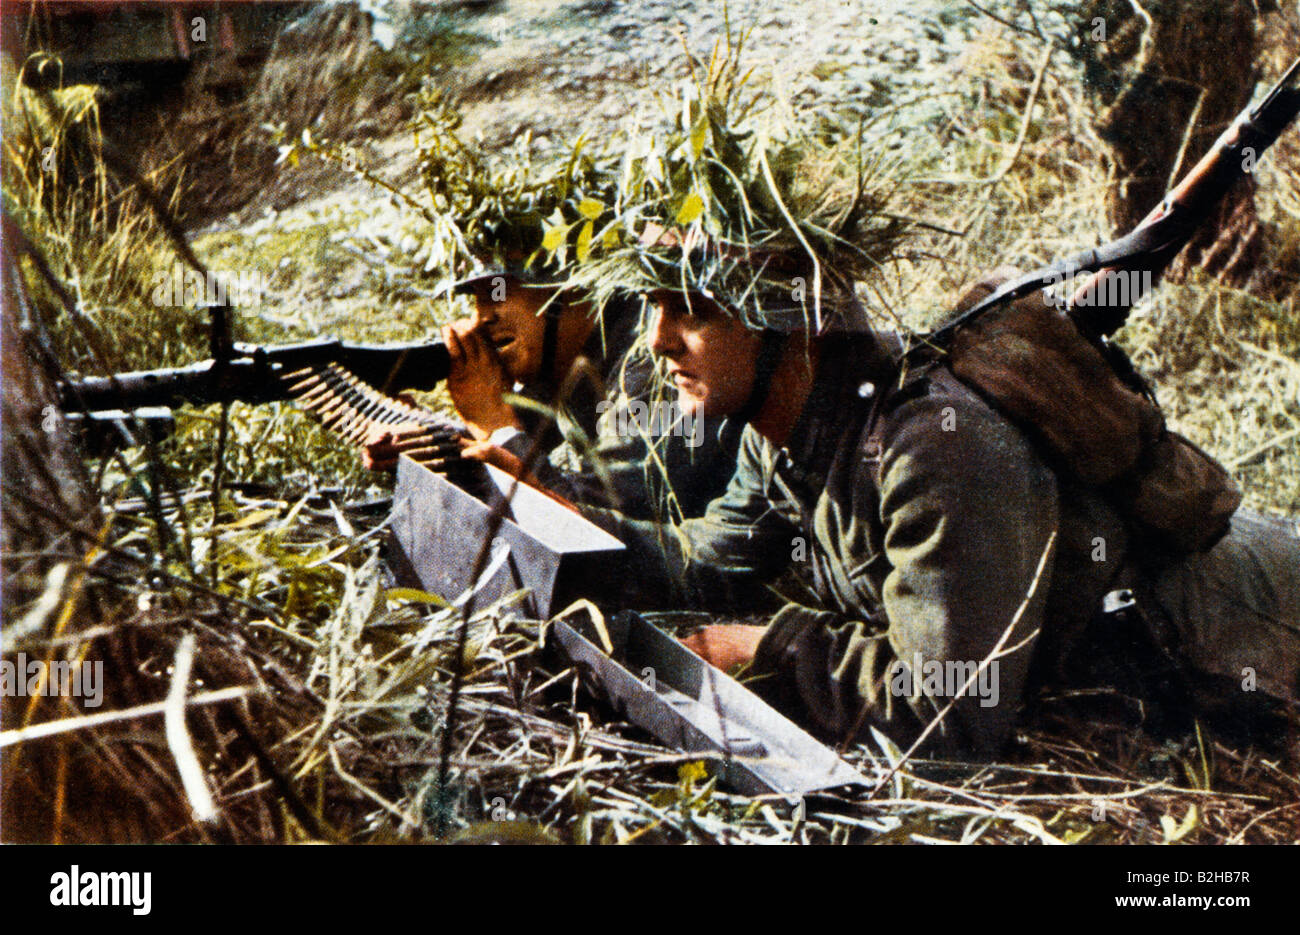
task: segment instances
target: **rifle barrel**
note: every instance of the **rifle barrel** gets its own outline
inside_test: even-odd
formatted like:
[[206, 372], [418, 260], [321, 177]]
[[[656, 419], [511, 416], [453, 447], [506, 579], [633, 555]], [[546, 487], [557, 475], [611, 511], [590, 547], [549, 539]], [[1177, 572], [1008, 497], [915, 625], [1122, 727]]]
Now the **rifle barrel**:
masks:
[[[1160, 276], [1193, 234], [1199, 223], [1238, 180], [1251, 171], [1246, 162], [1254, 164], [1300, 112], [1300, 59], [1296, 60], [1258, 105], [1245, 108], [1190, 171], [1138, 225], [1129, 236], [1142, 251], [1134, 259], [1144, 264], [1153, 281]], [[1073, 294], [1069, 304], [1071, 317], [1085, 333], [1108, 336], [1122, 326], [1136, 297], [1133, 290], [1122, 290], [1126, 300], [1121, 303], [1097, 303], [1092, 299], [1099, 294], [1114, 294], [1117, 290], [1102, 291], [1108, 277], [1121, 271], [1136, 268], [1132, 262], [1097, 269]], [[1154, 237], [1142, 236], [1157, 227], [1162, 232]]]
[[1257, 106], [1246, 108], [1194, 167], [1133, 231], [1118, 239], [1008, 281], [978, 303], [932, 332], [928, 344], [943, 347], [960, 328], [996, 306], [1063, 283], [1084, 272], [1092, 274], [1070, 299], [1069, 316], [1086, 335], [1107, 337], [1125, 323], [1131, 302], [1127, 301], [1133, 290], [1125, 290], [1126, 301], [1100, 304], [1085, 300], [1102, 293], [1106, 278], [1121, 271], [1150, 270], [1153, 281], [1185, 244], [1211, 207], [1223, 197], [1230, 186], [1246, 172], [1247, 152], [1253, 164], [1300, 113], [1300, 58], [1295, 61]]

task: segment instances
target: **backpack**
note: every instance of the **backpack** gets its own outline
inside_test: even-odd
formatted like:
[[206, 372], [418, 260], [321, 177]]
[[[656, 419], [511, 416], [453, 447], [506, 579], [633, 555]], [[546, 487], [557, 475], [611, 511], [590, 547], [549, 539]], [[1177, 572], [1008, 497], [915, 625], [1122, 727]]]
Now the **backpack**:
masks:
[[[1180, 554], [1208, 550], [1227, 532], [1231, 518], [1241, 501], [1241, 493], [1226, 469], [1191, 441], [1167, 428], [1163, 414], [1126, 356], [1113, 344], [1092, 342], [1067, 318], [1037, 294], [993, 309], [957, 331], [944, 362], [953, 374], [1022, 429], [1055, 469], [1067, 472], [1107, 496], [1140, 537]], [[968, 307], [995, 287], [987, 280], [972, 288], [958, 305]]]

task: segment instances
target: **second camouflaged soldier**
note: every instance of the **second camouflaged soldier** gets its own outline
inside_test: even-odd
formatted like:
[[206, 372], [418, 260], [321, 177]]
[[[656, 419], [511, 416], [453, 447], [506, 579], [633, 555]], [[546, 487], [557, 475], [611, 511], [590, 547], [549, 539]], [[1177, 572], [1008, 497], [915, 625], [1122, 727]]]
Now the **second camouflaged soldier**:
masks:
[[[473, 296], [474, 315], [443, 328], [453, 363], [446, 387], [470, 434], [463, 454], [517, 474], [536, 443], [552, 457], [534, 458], [530, 480], [572, 502], [612, 506], [630, 516], [674, 519], [701, 514], [706, 504], [722, 491], [733, 469], [737, 437], [720, 438], [718, 424], [658, 418], [648, 354], [635, 346], [642, 301], [626, 291], [565, 288], [565, 267], [574, 255], [586, 257], [614, 221], [605, 201], [610, 184], [608, 168], [576, 147], [570, 157], [535, 171], [530, 152], [518, 153], [501, 163], [464, 144], [455, 136], [455, 116], [436, 108], [429, 117], [434, 123], [422, 154], [422, 174], [438, 212], [433, 219], [437, 241], [446, 249], [445, 266], [462, 274], [448, 289]], [[379, 429], [368, 442], [365, 461], [374, 469], [391, 468], [404, 445], [402, 433]], [[555, 409], [560, 430], [548, 427], [539, 410]], [[509, 405], [510, 392], [539, 405]]]

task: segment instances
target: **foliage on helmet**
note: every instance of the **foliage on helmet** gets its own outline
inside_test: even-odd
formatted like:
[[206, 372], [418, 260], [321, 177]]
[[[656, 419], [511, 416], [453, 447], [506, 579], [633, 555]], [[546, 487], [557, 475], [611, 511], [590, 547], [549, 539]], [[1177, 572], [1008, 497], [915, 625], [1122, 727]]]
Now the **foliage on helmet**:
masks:
[[432, 241], [436, 246], [427, 266], [447, 269], [456, 277], [487, 268], [508, 269], [532, 281], [557, 280], [571, 256], [586, 259], [595, 245], [609, 237], [614, 180], [607, 161], [588, 151], [584, 139], [578, 139], [562, 157], [540, 158], [529, 131], [502, 154], [492, 153], [476, 143], [466, 143], [459, 134], [462, 118], [436, 91], [425, 91], [416, 120], [417, 167], [430, 210], [426, 215], [434, 227]]
[[716, 47], [707, 67], [691, 62], [691, 77], [667, 103], [671, 123], [657, 133], [634, 133], [623, 143], [613, 233], [599, 251], [578, 259], [569, 280], [601, 295], [618, 288], [641, 292], [669, 289], [706, 295], [757, 327], [796, 317], [804, 324], [821, 325], [828, 310], [853, 302], [854, 284], [876, 274], [894, 255], [907, 221], [884, 210], [897, 183], [895, 167], [865, 156], [861, 136], [837, 127], [818, 126], [813, 132], [789, 118], [771, 93], [748, 86], [754, 72], [741, 70], [744, 36], [734, 43], [730, 34]]

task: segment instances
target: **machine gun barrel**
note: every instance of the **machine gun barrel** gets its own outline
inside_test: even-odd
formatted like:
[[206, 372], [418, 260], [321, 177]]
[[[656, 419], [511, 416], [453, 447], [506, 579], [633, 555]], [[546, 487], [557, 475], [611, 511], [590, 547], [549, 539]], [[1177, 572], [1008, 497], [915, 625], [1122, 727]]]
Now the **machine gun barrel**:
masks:
[[332, 339], [266, 346], [233, 343], [229, 354], [184, 366], [71, 380], [61, 387], [63, 409], [68, 412], [149, 407], [172, 407], [187, 402], [200, 405], [235, 400], [260, 404], [290, 397], [285, 377], [301, 369], [336, 363], [383, 392], [433, 389], [447, 376], [450, 365], [449, 353], [442, 342], [381, 345], [351, 344]]

